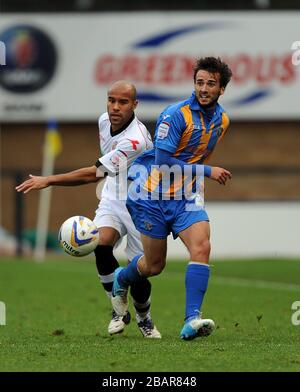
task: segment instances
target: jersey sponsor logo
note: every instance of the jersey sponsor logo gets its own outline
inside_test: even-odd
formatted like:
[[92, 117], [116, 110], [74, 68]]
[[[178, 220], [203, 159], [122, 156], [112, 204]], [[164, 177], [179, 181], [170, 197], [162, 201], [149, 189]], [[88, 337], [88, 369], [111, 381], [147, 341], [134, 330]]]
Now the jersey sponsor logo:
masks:
[[168, 123], [164, 122], [162, 122], [159, 126], [157, 134], [157, 138], [159, 139], [163, 139], [167, 137], [169, 131], [170, 125]]

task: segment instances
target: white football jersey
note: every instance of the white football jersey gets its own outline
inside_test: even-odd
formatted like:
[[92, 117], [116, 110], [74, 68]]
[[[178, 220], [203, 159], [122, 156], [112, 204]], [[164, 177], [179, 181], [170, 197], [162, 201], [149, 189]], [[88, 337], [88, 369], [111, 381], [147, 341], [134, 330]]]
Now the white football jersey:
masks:
[[106, 170], [109, 174], [106, 178], [103, 187], [101, 195], [102, 198], [108, 198], [112, 200], [120, 199], [125, 200], [127, 196], [127, 170], [136, 158], [144, 151], [153, 148], [151, 136], [144, 124], [140, 122], [135, 115], [132, 120], [126, 127], [115, 133], [111, 132], [111, 124], [107, 112], [100, 116], [98, 123], [99, 128], [100, 148], [102, 157], [99, 160], [99, 164], [103, 165]]

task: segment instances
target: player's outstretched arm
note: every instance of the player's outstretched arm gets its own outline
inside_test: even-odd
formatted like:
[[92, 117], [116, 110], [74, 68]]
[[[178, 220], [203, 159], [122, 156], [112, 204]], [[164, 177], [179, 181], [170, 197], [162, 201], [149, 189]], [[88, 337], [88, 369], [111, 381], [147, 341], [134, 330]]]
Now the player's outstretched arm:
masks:
[[210, 178], [216, 181], [220, 184], [225, 185], [227, 180], [232, 178], [232, 176], [231, 172], [223, 168], [217, 167], [213, 167], [212, 165], [211, 169], [211, 173]]
[[30, 190], [37, 189], [37, 190], [45, 188], [49, 186], [48, 179], [48, 177], [39, 176], [35, 176], [31, 174], [30, 173], [29, 177], [30, 178], [19, 185], [15, 187], [16, 191], [19, 192], [28, 193]]
[[72, 186], [81, 185], [89, 183], [96, 182], [102, 178], [97, 176], [97, 169], [95, 165], [90, 167], [82, 168], [77, 170], [62, 174], [53, 175], [47, 176], [35, 176], [30, 174], [28, 179], [19, 185], [15, 188], [17, 192], [22, 192], [25, 194], [32, 190], [39, 190], [47, 187], [52, 185], [61, 186]]

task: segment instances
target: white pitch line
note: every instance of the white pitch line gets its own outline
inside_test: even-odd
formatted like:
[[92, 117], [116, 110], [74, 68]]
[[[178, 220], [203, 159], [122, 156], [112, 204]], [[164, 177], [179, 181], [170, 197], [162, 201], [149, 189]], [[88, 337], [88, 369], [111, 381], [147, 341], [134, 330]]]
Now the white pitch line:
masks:
[[275, 282], [262, 280], [248, 279], [244, 278], [226, 277], [222, 277], [216, 276], [211, 278], [211, 283], [230, 285], [245, 287], [254, 287], [262, 289], [282, 290], [287, 291], [296, 291], [300, 294], [300, 285], [296, 284], [279, 282]]

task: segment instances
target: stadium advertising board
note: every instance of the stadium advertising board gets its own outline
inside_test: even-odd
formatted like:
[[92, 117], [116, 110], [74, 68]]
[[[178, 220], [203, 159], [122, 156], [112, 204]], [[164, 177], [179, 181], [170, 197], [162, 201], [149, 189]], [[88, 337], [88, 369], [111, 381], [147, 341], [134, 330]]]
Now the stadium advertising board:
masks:
[[140, 105], [137, 112], [142, 119], [154, 119], [166, 105], [189, 96], [192, 90], [192, 70], [194, 58], [201, 56], [216, 55], [226, 60], [232, 68], [234, 76], [226, 94], [220, 101], [233, 119], [300, 119], [298, 92], [300, 88], [300, 68], [296, 43], [299, 39], [300, 13], [250, 12], [205, 13], [201, 12], [137, 12], [133, 13], [111, 13], [82, 15], [66, 14], [53, 15], [37, 14], [18, 15], [12, 14], [3, 15], [0, 22], [0, 41], [4, 43], [6, 51], [6, 65], [1, 65], [0, 80], [0, 114], [2, 121], [41, 121], [54, 117], [59, 120], [72, 121], [93, 121], [106, 106], [106, 89], [114, 80], [127, 79], [135, 83], [138, 89]]

